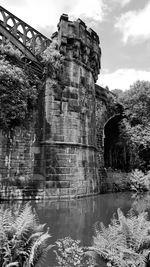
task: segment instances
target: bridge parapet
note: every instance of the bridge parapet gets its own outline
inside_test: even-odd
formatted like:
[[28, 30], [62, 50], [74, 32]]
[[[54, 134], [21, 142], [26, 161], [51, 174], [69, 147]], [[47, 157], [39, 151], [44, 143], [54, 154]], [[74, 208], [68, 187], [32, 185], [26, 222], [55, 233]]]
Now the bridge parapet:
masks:
[[104, 88], [96, 84], [95, 85], [95, 90], [96, 98], [101, 100], [105, 102], [106, 103], [107, 103], [107, 99], [108, 97], [107, 93], [107, 89]]

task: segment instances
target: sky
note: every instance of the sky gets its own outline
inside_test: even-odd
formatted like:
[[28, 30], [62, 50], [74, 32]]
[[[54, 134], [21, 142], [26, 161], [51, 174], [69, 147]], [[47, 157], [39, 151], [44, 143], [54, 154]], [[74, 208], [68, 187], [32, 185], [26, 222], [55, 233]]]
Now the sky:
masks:
[[21, 19], [48, 37], [50, 37], [53, 32], [57, 31], [57, 24], [62, 13], [68, 14], [70, 20], [76, 20], [79, 18], [85, 22], [88, 28], [92, 28], [99, 36], [102, 53], [101, 64], [101, 71], [97, 83], [103, 87], [108, 86], [110, 90], [116, 89], [120, 89], [124, 90], [129, 89], [132, 84], [137, 80], [146, 80], [150, 81], [150, 0], [1, 0], [0, 5], [2, 6]]

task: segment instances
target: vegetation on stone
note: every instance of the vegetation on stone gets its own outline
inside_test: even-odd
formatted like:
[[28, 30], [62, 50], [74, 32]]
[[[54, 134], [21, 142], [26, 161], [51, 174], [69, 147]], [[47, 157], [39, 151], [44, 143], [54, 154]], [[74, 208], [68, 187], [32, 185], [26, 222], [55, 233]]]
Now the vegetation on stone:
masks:
[[[1, 52], [0, 61], [0, 128], [4, 130], [8, 130], [12, 129], [17, 126], [24, 125], [24, 123], [29, 116], [31, 111], [36, 107], [39, 93], [41, 88], [41, 81], [39, 77], [30, 70], [30, 68], [24, 69], [17, 65], [16, 60], [22, 59], [22, 55], [19, 50], [15, 48], [9, 43], [4, 46], [0, 45], [0, 54]], [[48, 75], [52, 78], [58, 78], [62, 72], [62, 66], [63, 58], [60, 54], [58, 50], [58, 45], [55, 40], [46, 50], [39, 55], [37, 55], [45, 66], [43, 75]]]
[[52, 245], [48, 245], [48, 240], [50, 236], [47, 228], [47, 231], [43, 230], [45, 225], [40, 224], [37, 217], [36, 213], [31, 208], [30, 204], [26, 204], [22, 209], [18, 210], [12, 211], [12, 209], [6, 209], [4, 210], [1, 206], [0, 213], [0, 267], [8, 267], [12, 266], [19, 267], [30, 267], [39, 266], [44, 260], [46, 256]]
[[53, 41], [43, 52], [39, 54], [39, 56], [41, 59], [42, 63], [44, 63], [45, 67], [45, 73], [43, 74], [46, 74], [52, 78], [57, 78], [58, 80], [61, 79], [63, 68], [64, 57], [60, 54], [58, 44], [59, 43], [55, 40], [53, 40]]
[[25, 71], [21, 68], [14, 64], [10, 61], [8, 61], [4, 55], [1, 55], [0, 60], [0, 126], [2, 130], [8, 130], [18, 126], [22, 125], [26, 119], [29, 115], [31, 110], [36, 106], [38, 94], [38, 88], [39, 80], [36, 75], [31, 73], [27, 75]]

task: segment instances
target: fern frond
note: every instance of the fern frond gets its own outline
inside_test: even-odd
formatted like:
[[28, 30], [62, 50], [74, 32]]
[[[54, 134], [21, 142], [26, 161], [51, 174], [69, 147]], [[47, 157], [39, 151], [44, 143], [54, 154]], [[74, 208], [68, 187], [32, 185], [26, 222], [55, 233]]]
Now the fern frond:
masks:
[[30, 204], [26, 204], [22, 212], [18, 215], [16, 220], [14, 224], [15, 225], [13, 225], [16, 230], [16, 237], [19, 238], [22, 236], [25, 236], [30, 228], [33, 229], [34, 227], [35, 222], [36, 224], [36, 218], [34, 214], [32, 212], [31, 206], [28, 205]]
[[5, 266], [7, 267], [18, 267], [19, 265], [19, 263], [17, 262], [12, 262], [14, 263], [10, 263]]
[[95, 229], [96, 227], [95, 235], [93, 239], [93, 246], [91, 249], [97, 254], [101, 257], [114, 265], [119, 267], [124, 266], [144, 267], [146, 262], [148, 261], [150, 245], [150, 238], [149, 227], [150, 223], [147, 216], [147, 213], [143, 213], [139, 215], [137, 215], [132, 211], [125, 216], [119, 208], [117, 211], [118, 218], [114, 217], [112, 218], [110, 226], [106, 227], [101, 223], [99, 229], [96, 224]]
[[[18, 210], [13, 213], [10, 209], [0, 210], [0, 266], [5, 267], [13, 266], [24, 267], [33, 267], [36, 262], [40, 260], [40, 256], [45, 255], [50, 248], [47, 244], [47, 240], [50, 236], [48, 232], [44, 232], [45, 225], [40, 225], [36, 213], [32, 209], [29, 203], [22, 207], [21, 211]], [[29, 263], [29, 259], [32, 261]]]
[[50, 238], [50, 234], [49, 236], [48, 232], [45, 233], [38, 237], [38, 238], [34, 243], [31, 248], [31, 250], [29, 260], [29, 266], [30, 264], [33, 265], [38, 262], [41, 257], [42, 253], [43, 255], [44, 250], [46, 247], [46, 241]]

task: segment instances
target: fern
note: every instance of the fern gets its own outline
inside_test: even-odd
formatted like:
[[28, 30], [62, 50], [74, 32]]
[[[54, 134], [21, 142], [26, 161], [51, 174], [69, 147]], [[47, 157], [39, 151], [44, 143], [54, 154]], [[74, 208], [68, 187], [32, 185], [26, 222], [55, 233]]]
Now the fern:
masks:
[[47, 242], [50, 237], [49, 233], [44, 231], [45, 225], [39, 224], [38, 218], [34, 210], [33, 212], [31, 206], [28, 202], [27, 204], [17, 211], [13, 213], [10, 209], [5, 209], [7, 210], [1, 209], [0, 212], [0, 267], [9, 267], [13, 266], [20, 267], [33, 267], [39, 262], [42, 257], [44, 258], [51, 247], [51, 245], [47, 246]]
[[117, 218], [114, 216], [109, 226], [105, 227], [102, 223], [96, 224], [95, 229], [95, 235], [93, 238], [93, 246], [89, 249], [94, 252], [109, 263], [114, 266], [123, 267], [127, 266], [134, 267], [138, 266], [143, 267], [150, 263], [149, 257], [150, 253], [150, 224], [147, 213], [141, 213], [140, 215], [136, 215], [132, 209], [125, 217], [122, 211], [119, 208], [117, 211]]

